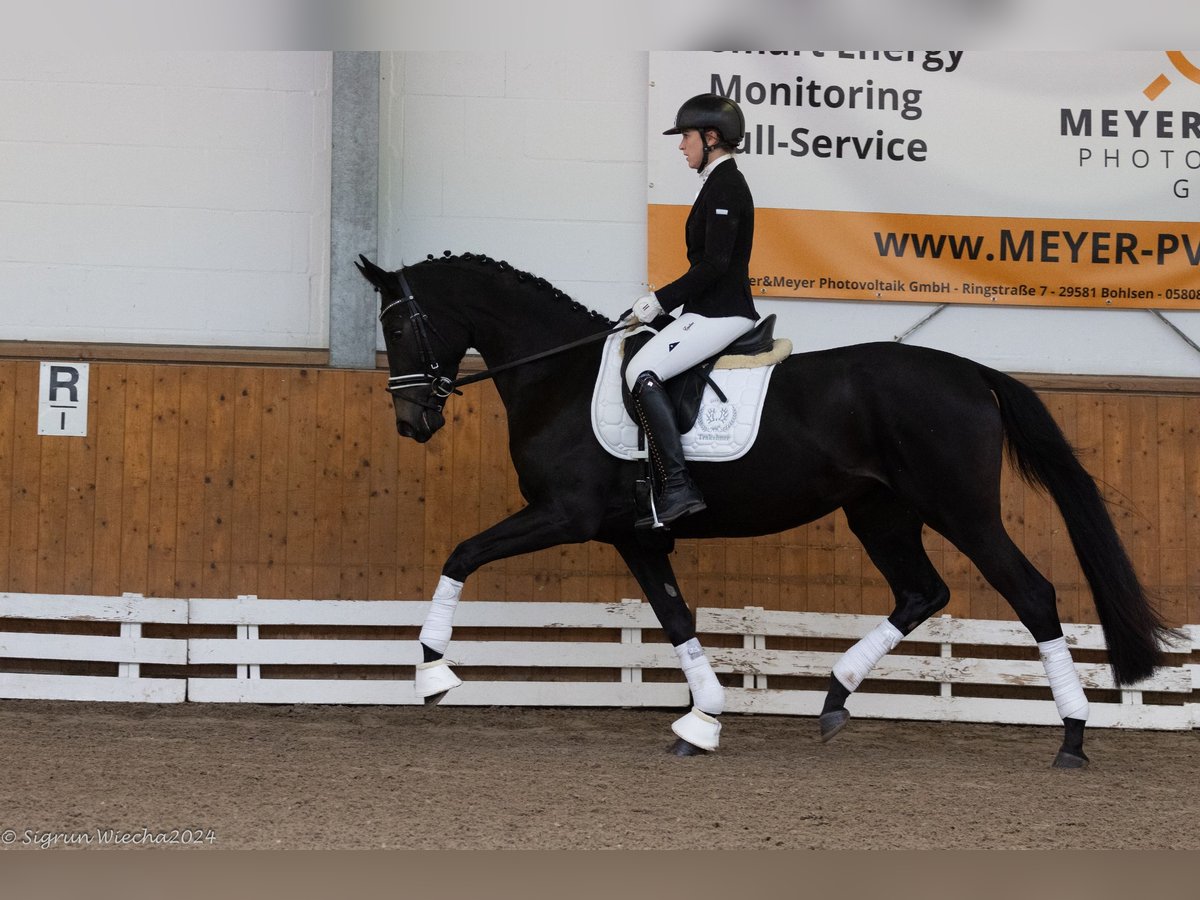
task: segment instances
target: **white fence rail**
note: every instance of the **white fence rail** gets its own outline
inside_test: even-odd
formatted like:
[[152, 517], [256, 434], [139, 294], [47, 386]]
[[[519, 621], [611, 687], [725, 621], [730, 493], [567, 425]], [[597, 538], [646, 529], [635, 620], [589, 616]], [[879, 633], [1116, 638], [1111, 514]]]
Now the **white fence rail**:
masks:
[[[394, 638], [395, 630], [419, 628], [430, 605], [426, 602], [273, 600], [260, 598], [168, 600], [129, 595], [119, 598], [0, 594], [0, 658], [116, 662], [116, 676], [95, 676], [0, 673], [1, 698], [277, 703], [416, 704], [410, 668], [421, 660], [415, 640]], [[448, 705], [648, 706], [683, 707], [689, 698], [673, 649], [665, 643], [650, 607], [634, 600], [617, 603], [471, 602], [458, 607], [455, 629], [582, 630], [579, 639], [475, 639], [454, 639], [447, 657], [467, 675], [465, 684], [445, 697]], [[925, 623], [878, 665], [851, 701], [851, 712], [860, 717], [1056, 725], [1060, 721], [1037, 658], [1003, 658], [1014, 647], [1028, 657], [1034, 641], [1019, 623], [942, 617]], [[824, 698], [824, 683], [809, 682], [810, 689], [779, 685], [779, 677], [826, 679], [840, 650], [780, 649], [783, 638], [822, 639], [846, 647], [878, 624], [879, 616], [703, 608], [697, 611], [697, 629], [716, 671], [727, 674], [727, 712], [817, 715]], [[1200, 667], [1190, 656], [1200, 644], [1200, 626], [1186, 626], [1188, 645], [1177, 648], [1183, 663], [1158, 670], [1153, 678], [1118, 693], [1105, 663], [1076, 661], [1076, 667], [1091, 696], [1090, 726], [1175, 729], [1200, 727]], [[104, 636], [4, 630], [3, 619], [104, 622], [120, 626], [121, 635]], [[609, 679], [498, 680], [490, 668], [609, 670]], [[148, 638], [140, 636], [143, 623], [224, 627], [228, 637]], [[1105, 649], [1101, 629], [1093, 625], [1065, 625], [1068, 644], [1077, 651]], [[979, 685], [1044, 689], [1018, 699], [970, 696]], [[151, 663], [188, 667], [186, 678], [142, 678], [138, 667]], [[354, 677], [312, 676], [312, 667], [355, 668]], [[718, 647], [714, 635], [741, 637], [741, 647]], [[322, 637], [281, 636], [289, 630], [325, 630]], [[341, 628], [354, 628], [355, 637], [337, 637]], [[229, 670], [209, 675], [200, 666]]]
[[[140, 668], [142, 664], [187, 665], [187, 640], [183, 638], [143, 638], [142, 625], [156, 623], [186, 625], [188, 618], [188, 600], [147, 598], [129, 593], [121, 597], [74, 596], [0, 593], [0, 659], [115, 663], [117, 672], [112, 676], [0, 672], [0, 699], [49, 699], [148, 702], [183, 702], [186, 698], [186, 684], [181, 678], [142, 678]], [[65, 634], [52, 631], [54, 622], [106, 623], [116, 627], [118, 635]], [[4, 620], [26, 620], [43, 627], [42, 631], [5, 631]]]

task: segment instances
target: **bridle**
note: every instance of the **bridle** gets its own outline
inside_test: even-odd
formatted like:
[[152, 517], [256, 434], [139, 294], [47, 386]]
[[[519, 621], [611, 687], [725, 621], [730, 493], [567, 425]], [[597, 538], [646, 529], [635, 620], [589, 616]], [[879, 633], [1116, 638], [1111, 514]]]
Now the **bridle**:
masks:
[[395, 310], [407, 315], [413, 326], [424, 371], [405, 375], [390, 374], [386, 389], [394, 396], [400, 396], [400, 392], [414, 388], [427, 387], [429, 391], [427, 399], [422, 400], [404, 396], [404, 400], [440, 414], [450, 394], [461, 394], [460, 387], [492, 378], [498, 373], [603, 339], [630, 326], [628, 319], [632, 310], [626, 312], [620, 318], [620, 324], [606, 331], [590, 335], [575, 341], [457, 379], [440, 373], [440, 366], [433, 352], [430, 333], [445, 346], [450, 347], [418, 304], [411, 286], [402, 269], [397, 272], [402, 296], [386, 304], [378, 315], [382, 326], [385, 317]]
[[381, 326], [386, 316], [398, 307], [397, 311], [407, 316], [412, 323], [424, 372], [400, 375], [394, 373], [388, 376], [387, 391], [396, 397], [400, 392], [414, 388], [427, 387], [430, 392], [426, 400], [402, 397], [406, 401], [440, 413], [451, 393], [461, 394], [454, 379], [440, 373], [440, 366], [433, 351], [430, 336], [431, 332], [444, 345], [449, 346], [420, 306], [402, 270], [398, 272], [402, 296], [383, 307], [379, 315]]

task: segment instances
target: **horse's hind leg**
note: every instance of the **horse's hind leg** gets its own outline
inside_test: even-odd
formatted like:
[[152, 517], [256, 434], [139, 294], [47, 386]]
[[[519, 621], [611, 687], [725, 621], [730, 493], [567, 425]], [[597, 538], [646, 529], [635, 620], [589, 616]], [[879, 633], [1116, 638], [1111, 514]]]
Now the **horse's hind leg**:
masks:
[[896, 606], [886, 620], [843, 654], [834, 665], [824, 706], [819, 721], [821, 739], [826, 742], [841, 731], [849, 720], [846, 702], [876, 664], [908, 634], [949, 602], [949, 590], [929, 560], [921, 539], [923, 523], [920, 517], [889, 491], [883, 488], [845, 507], [848, 523], [893, 591]]
[[1064, 741], [1053, 764], [1057, 768], [1081, 768], [1089, 762], [1083, 750], [1083, 735], [1089, 707], [1063, 634], [1057, 611], [1055, 588], [1028, 560], [1007, 534], [998, 514], [988, 521], [975, 522], [960, 531], [949, 527], [942, 532], [971, 559], [985, 578], [1011, 605], [1036, 642], [1058, 711], [1064, 722]]
[[645, 593], [678, 657], [692, 696], [693, 706], [691, 711], [673, 723], [672, 728], [678, 739], [671, 751], [677, 756], [690, 756], [717, 749], [721, 724], [717, 718], [724, 709], [725, 692], [695, 635], [695, 621], [678, 587], [669, 558], [665, 552], [651, 550], [634, 541], [615, 544], [616, 548]]

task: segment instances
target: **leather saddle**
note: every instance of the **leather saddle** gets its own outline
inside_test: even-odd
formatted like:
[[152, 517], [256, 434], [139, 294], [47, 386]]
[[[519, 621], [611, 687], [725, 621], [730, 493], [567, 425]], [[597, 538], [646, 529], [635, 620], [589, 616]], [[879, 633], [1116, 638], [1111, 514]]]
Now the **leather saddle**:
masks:
[[[726, 401], [720, 390], [710, 379], [710, 374], [721, 356], [734, 355], [753, 356], [771, 351], [774, 346], [774, 330], [776, 315], [770, 314], [759, 321], [752, 330], [741, 336], [718, 354], [698, 364], [666, 382], [665, 387], [673, 402], [679, 434], [686, 434], [695, 424], [705, 389], [710, 384], [724, 403]], [[626, 370], [632, 357], [656, 334], [657, 330], [637, 333], [626, 339], [623, 346], [622, 375], [622, 394], [625, 407], [635, 423], [639, 421], [630, 392], [625, 381]], [[664, 317], [659, 320], [665, 325], [670, 317]]]

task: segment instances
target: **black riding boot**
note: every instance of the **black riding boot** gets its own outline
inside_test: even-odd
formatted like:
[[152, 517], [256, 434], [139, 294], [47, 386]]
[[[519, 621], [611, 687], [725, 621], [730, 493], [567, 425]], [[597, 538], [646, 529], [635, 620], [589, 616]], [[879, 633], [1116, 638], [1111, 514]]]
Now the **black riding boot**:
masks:
[[[653, 372], [643, 372], [638, 378], [633, 390], [633, 397], [646, 434], [652, 460], [662, 487], [661, 494], [654, 498], [658, 522], [665, 526], [683, 516], [699, 512], [707, 507], [702, 496], [687, 471], [678, 427], [672, 402], [663, 385]], [[655, 526], [654, 516], [637, 520], [634, 527], [647, 528]]]

